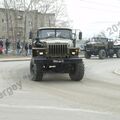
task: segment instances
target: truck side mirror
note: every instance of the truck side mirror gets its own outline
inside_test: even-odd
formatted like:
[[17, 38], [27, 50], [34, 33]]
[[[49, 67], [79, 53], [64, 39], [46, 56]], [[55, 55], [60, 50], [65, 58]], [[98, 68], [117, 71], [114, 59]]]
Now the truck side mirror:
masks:
[[83, 39], [82, 38], [82, 32], [79, 32], [79, 40]]

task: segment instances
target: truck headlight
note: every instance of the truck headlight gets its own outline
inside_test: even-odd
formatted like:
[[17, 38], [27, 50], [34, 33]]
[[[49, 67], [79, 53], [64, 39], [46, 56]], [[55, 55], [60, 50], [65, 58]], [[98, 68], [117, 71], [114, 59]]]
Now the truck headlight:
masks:
[[39, 52], [39, 55], [43, 55], [44, 53], [43, 52]]
[[39, 49], [38, 55], [39, 54], [41, 56], [43, 56], [47, 54], [47, 53], [46, 49]]
[[77, 52], [72, 52], [72, 55], [75, 55], [76, 53]]
[[79, 55], [80, 51], [80, 49], [78, 48], [70, 48], [69, 51], [70, 55], [74, 55], [72, 56], [76, 55]]
[[32, 51], [33, 57], [38, 56], [45, 56], [47, 54], [47, 50], [44, 48], [34, 48], [32, 49], [33, 53]]

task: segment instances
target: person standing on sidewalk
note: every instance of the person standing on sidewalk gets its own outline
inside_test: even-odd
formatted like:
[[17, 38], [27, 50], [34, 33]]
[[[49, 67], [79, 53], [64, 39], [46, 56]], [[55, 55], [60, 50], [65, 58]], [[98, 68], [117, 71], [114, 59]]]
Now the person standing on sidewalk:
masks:
[[26, 57], [28, 54], [28, 45], [29, 44], [25, 43], [25, 51]]
[[8, 50], [9, 46], [10, 43], [9, 43], [8, 39], [6, 39], [5, 44], [6, 49], [5, 53], [8, 54]]
[[0, 40], [0, 47], [3, 47], [3, 40]]
[[18, 56], [19, 54], [20, 56], [20, 47], [21, 49], [20, 45], [20, 41], [18, 41], [17, 44], [16, 49], [17, 47], [17, 52], [16, 50]]
[[3, 42], [4, 41], [0, 40], [0, 54], [4, 53], [3, 52]]
[[32, 44], [30, 42], [29, 47], [29, 55], [32, 55]]

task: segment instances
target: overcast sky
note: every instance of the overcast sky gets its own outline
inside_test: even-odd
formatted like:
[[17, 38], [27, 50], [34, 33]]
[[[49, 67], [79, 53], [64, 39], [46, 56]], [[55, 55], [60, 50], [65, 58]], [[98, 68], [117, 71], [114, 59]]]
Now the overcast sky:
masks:
[[[110, 37], [117, 36], [118, 36], [118, 32], [114, 32], [112, 28], [113, 24], [114, 26], [115, 24], [118, 30], [120, 28], [120, 24], [118, 25], [117, 25], [119, 21], [120, 21], [120, 0], [65, 0], [65, 3], [67, 8], [67, 12], [69, 17], [73, 22], [73, 27], [77, 29], [79, 29], [83, 32], [83, 36], [86, 37], [90, 37], [102, 31], [104, 31], [106, 35]], [[4, 0], [0, 0], [0, 4], [2, 1]], [[110, 31], [112, 34], [111, 36]], [[115, 26], [114, 27], [115, 30]], [[110, 30], [111, 28], [111, 31]]]
[[[88, 36], [87, 37], [95, 34], [98, 33], [103, 30], [107, 34], [109, 35], [110, 30], [107, 31], [106, 29], [107, 29], [113, 25], [118, 23], [120, 20], [120, 0], [65, 0], [65, 2], [67, 6], [67, 12], [69, 16], [69, 17], [73, 22], [73, 27], [79, 29], [81, 29], [83, 32], [84, 36]], [[112, 33], [111, 37], [119, 34], [117, 32], [114, 32], [114, 35]], [[118, 26], [117, 26], [118, 28], [120, 27]]]

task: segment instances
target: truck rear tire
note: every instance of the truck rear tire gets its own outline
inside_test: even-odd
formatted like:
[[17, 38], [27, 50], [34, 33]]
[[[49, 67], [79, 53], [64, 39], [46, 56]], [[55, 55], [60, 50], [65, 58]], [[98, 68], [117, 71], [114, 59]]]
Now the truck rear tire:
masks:
[[85, 52], [85, 57], [86, 59], [90, 59], [91, 58], [91, 54], [87, 52]]
[[120, 49], [119, 49], [116, 54], [117, 58], [120, 58]]
[[113, 58], [114, 54], [114, 50], [112, 49], [110, 49], [109, 52], [109, 57], [112, 58]]
[[81, 62], [77, 64], [73, 64], [72, 70], [70, 71], [69, 75], [71, 79], [71, 80], [75, 81], [79, 81], [82, 80], [82, 79], [84, 75], [84, 66], [83, 62]]
[[106, 57], [106, 51], [103, 49], [102, 48], [99, 52], [99, 59], [105, 59]]
[[30, 66], [30, 75], [32, 80], [35, 81], [42, 81], [43, 76], [42, 67], [43, 66], [38, 66], [35, 64], [34, 63], [31, 59]]

